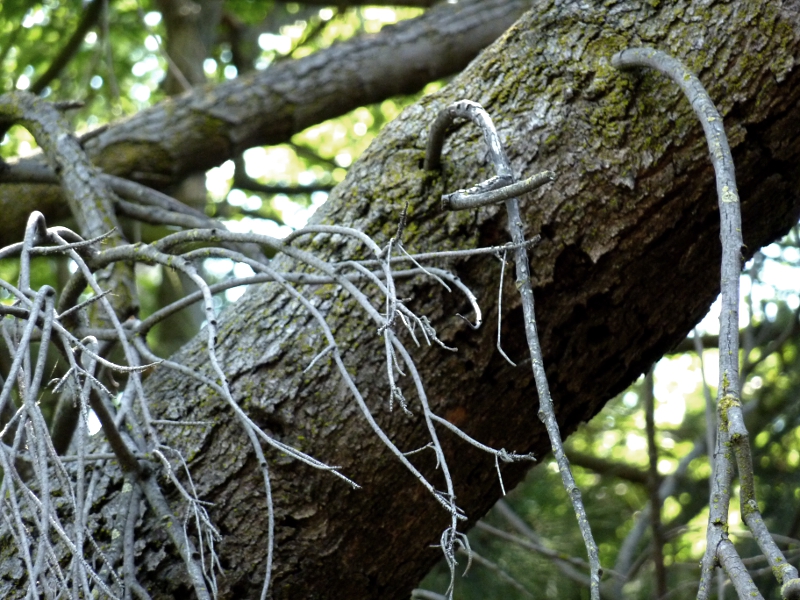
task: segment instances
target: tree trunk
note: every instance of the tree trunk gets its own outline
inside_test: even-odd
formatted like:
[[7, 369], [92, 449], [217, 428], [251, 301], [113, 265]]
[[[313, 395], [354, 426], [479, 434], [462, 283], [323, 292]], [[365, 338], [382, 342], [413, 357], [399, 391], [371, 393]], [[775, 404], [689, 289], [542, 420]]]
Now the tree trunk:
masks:
[[[543, 241], [530, 252], [539, 330], [552, 393], [563, 432], [572, 432], [687, 334], [718, 294], [719, 226], [713, 175], [701, 129], [679, 91], [659, 74], [618, 73], [609, 65], [612, 54], [626, 47], [647, 44], [673, 53], [697, 72], [724, 115], [737, 166], [747, 255], [782, 234], [799, 219], [798, 170], [800, 73], [792, 68], [800, 47], [797, 3], [642, 3], [623, 0], [607, 4], [542, 1], [446, 88], [411, 107], [381, 133], [314, 220], [360, 228], [383, 245], [394, 233], [404, 204], [411, 203], [403, 242], [410, 252], [506, 243], [504, 210], [495, 206], [451, 214], [440, 211], [439, 195], [479, 182], [493, 174], [475, 127], [460, 126], [445, 146], [443, 174], [427, 184], [422, 165], [428, 128], [441, 108], [462, 97], [482, 103], [493, 117], [518, 177], [549, 169], [557, 173], [555, 184], [522, 199], [529, 236], [540, 234]], [[405, 598], [442, 553], [434, 548], [449, 516], [371, 432], [330, 362], [321, 361], [304, 375], [303, 370], [326, 343], [312, 319], [280, 289], [267, 285], [252, 290], [220, 319], [219, 352], [236, 399], [269, 434], [341, 469], [363, 487], [354, 491], [338, 479], [268, 451], [278, 526], [273, 598]], [[443, 341], [459, 352], [424, 346], [414, 351], [434, 411], [489, 446], [544, 456], [550, 445], [537, 416], [537, 399], [526, 354], [520, 306], [513, 283], [506, 278], [503, 305], [503, 348], [520, 366], [512, 368], [495, 349], [499, 263], [485, 257], [446, 262], [477, 295], [487, 320], [474, 332], [455, 313], [468, 314], [468, 303], [427, 278], [411, 281], [399, 293], [417, 313], [428, 315]], [[258, 465], [228, 407], [205, 387], [161, 367], [147, 381], [155, 418], [213, 422], [188, 434], [164, 429], [164, 440], [186, 452], [201, 498], [214, 502], [213, 515], [224, 537], [220, 547], [225, 573], [219, 593], [226, 598], [257, 598], [264, 575], [267, 515]], [[344, 293], [329, 286], [308, 293], [326, 316], [349, 367], [378, 420], [402, 451], [426, 445], [426, 432], [408, 382], [401, 378], [414, 416], [388, 412], [382, 338]], [[492, 459], [443, 431], [458, 504], [474, 523], [501, 495]], [[176, 598], [189, 584], [157, 521], [144, 519], [140, 578], [155, 598]], [[361, 257], [365, 251], [355, 243], [319, 235], [311, 242], [296, 242], [332, 259]], [[201, 371], [208, 367], [203, 335], [181, 350], [175, 359]], [[436, 484], [434, 457], [423, 452], [409, 457]], [[506, 488], [520, 481], [528, 465], [517, 463], [502, 467]], [[111, 484], [103, 496], [108, 515], [119, 491]]]

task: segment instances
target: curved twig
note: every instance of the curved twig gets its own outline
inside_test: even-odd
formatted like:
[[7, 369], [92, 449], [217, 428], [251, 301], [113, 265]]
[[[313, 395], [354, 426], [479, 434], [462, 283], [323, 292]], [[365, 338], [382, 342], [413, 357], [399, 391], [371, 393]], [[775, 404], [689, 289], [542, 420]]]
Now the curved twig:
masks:
[[[549, 390], [536, 326], [533, 294], [530, 276], [530, 268], [526, 249], [524, 229], [517, 198], [506, 199], [509, 232], [516, 247], [515, 252], [517, 284], [522, 300], [525, 329], [540, 406], [539, 417], [546, 427], [562, 480], [572, 503], [586, 548], [590, 564], [591, 595], [593, 600], [599, 600], [601, 570], [597, 548], [587, 519], [580, 492], [574, 480], [564, 449]], [[441, 165], [441, 152], [448, 127], [458, 118], [468, 119], [481, 129], [490, 159], [495, 168], [497, 178], [506, 185], [513, 184], [514, 176], [494, 126], [489, 116], [479, 104], [469, 101], [460, 101], [450, 105], [440, 112], [430, 130], [425, 161], [426, 170], [438, 170]]]
[[636, 48], [622, 51], [612, 57], [612, 65], [619, 69], [646, 67], [655, 69], [668, 76], [681, 90], [689, 101], [704, 130], [715, 174], [721, 223], [722, 259], [721, 270], [721, 302], [719, 348], [718, 427], [706, 545], [697, 600], [708, 599], [714, 567], [722, 565], [741, 597], [761, 597], [727, 535], [732, 482], [733, 462], [727, 447], [733, 445], [736, 463], [741, 481], [741, 510], [743, 519], [753, 533], [761, 549], [774, 566], [774, 572], [784, 592], [800, 588], [797, 569], [791, 566], [769, 536], [757, 506], [748, 433], [744, 425], [740, 390], [738, 313], [742, 239], [740, 208], [733, 161], [722, 118], [699, 79], [679, 60], [653, 48]]

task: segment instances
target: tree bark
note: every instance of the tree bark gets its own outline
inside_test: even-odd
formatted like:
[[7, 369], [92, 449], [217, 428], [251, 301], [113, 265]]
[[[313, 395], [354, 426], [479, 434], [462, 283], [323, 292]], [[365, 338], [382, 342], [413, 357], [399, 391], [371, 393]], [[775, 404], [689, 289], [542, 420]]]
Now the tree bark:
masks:
[[[737, 169], [747, 255], [787, 231], [800, 215], [798, 180], [800, 71], [792, 68], [800, 50], [800, 13], [796, 2], [641, 3], [624, 0], [599, 4], [542, 1], [446, 88], [409, 108], [377, 138], [314, 220], [357, 227], [384, 244], [394, 233], [405, 202], [411, 203], [404, 241], [410, 252], [505, 243], [503, 209], [491, 206], [460, 213], [441, 213], [438, 197], [493, 175], [473, 126], [459, 127], [445, 146], [443, 174], [429, 181], [421, 170], [428, 128], [441, 108], [462, 97], [482, 103], [491, 114], [519, 177], [550, 168], [559, 176], [553, 185], [522, 199], [529, 236], [540, 234], [543, 241], [530, 253], [539, 329], [551, 390], [563, 432], [573, 431], [685, 336], [718, 294], [719, 224], [713, 176], [702, 131], [679, 91], [657, 74], [618, 73], [609, 66], [612, 54], [626, 47], [647, 44], [670, 52], [696, 70], [724, 115]], [[448, 519], [441, 507], [372, 434], [329, 362], [322, 361], [306, 374], [302, 371], [326, 344], [312, 319], [279, 289], [265, 285], [251, 291], [220, 319], [219, 352], [236, 399], [267, 432], [341, 469], [364, 488], [355, 492], [336, 478], [269, 452], [278, 529], [272, 598], [404, 598], [442, 554], [434, 547]], [[433, 410], [488, 446], [543, 455], [548, 451], [529, 364], [511, 368], [495, 349], [499, 264], [492, 258], [445, 262], [475, 291], [486, 314], [486, 324], [475, 332], [454, 315], [468, 312], [466, 302], [425, 278], [408, 283], [400, 293], [418, 313], [428, 314], [444, 342], [459, 349], [455, 354], [424, 346], [414, 351]], [[263, 578], [267, 519], [259, 468], [228, 408], [204, 387], [162, 368], [147, 381], [155, 418], [213, 422], [189, 435], [165, 429], [163, 438], [188, 456], [201, 498], [214, 502], [213, 514], [223, 535], [221, 597], [257, 598]], [[381, 338], [345, 295], [330, 287], [311, 292], [312, 301], [324, 312], [377, 419], [402, 451], [425, 445], [426, 431], [408, 391], [412, 417], [388, 411]], [[501, 496], [492, 459], [441, 431], [456, 485], [457, 503], [474, 523]], [[175, 598], [187, 590], [187, 581], [157, 522], [146, 519], [138, 531], [144, 540], [140, 576], [154, 598]], [[513, 282], [506, 281], [503, 306], [503, 347], [514, 360], [525, 356], [521, 310]], [[364, 254], [355, 243], [318, 236], [310, 245], [325, 258], [348, 258]], [[207, 368], [204, 340], [197, 338], [175, 357], [200, 372]], [[502, 467], [507, 489], [521, 480], [527, 465], [518, 463]], [[422, 452], [409, 458], [436, 483], [434, 458]], [[105, 490], [100, 520], [108, 517], [119, 494], [112, 481]], [[279, 257], [280, 269], [292, 266]]]
[[[91, 159], [104, 171], [132, 179], [162, 190], [183, 180], [187, 175], [219, 165], [252, 146], [284, 143], [301, 130], [366, 104], [379, 102], [395, 95], [417, 93], [427, 82], [458, 73], [484, 48], [505, 31], [531, 4], [530, 0], [465, 0], [455, 5], [445, 4], [427, 11], [423, 16], [383, 29], [380, 33], [337, 44], [303, 59], [282, 62], [209, 89], [204, 87], [157, 105], [115, 125], [84, 144]], [[36, 206], [51, 223], [68, 215], [56, 186], [8, 183], [0, 186], [0, 205], [5, 213], [0, 228], [0, 239], [7, 243], [20, 238], [30, 209], [19, 199], [36, 197]]]

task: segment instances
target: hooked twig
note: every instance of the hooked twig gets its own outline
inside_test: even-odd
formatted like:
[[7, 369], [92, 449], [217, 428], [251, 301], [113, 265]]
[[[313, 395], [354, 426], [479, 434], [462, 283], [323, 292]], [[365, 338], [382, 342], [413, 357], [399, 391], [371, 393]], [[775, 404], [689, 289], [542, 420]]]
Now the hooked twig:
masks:
[[736, 463], [741, 481], [741, 510], [743, 519], [753, 533], [761, 549], [773, 565], [784, 599], [800, 592], [800, 581], [797, 570], [788, 563], [767, 532], [756, 503], [749, 438], [743, 419], [740, 389], [738, 315], [742, 238], [740, 208], [733, 161], [722, 118], [699, 79], [681, 62], [661, 51], [650, 48], [636, 48], [622, 51], [612, 57], [612, 65], [620, 69], [650, 67], [668, 76], [681, 90], [689, 101], [705, 132], [715, 173], [721, 224], [722, 257], [721, 274], [721, 300], [719, 348], [718, 426], [705, 554], [703, 558], [698, 600], [708, 599], [714, 568], [719, 565], [724, 568], [740, 596], [761, 598], [727, 535], [733, 466], [728, 446], [733, 445]]

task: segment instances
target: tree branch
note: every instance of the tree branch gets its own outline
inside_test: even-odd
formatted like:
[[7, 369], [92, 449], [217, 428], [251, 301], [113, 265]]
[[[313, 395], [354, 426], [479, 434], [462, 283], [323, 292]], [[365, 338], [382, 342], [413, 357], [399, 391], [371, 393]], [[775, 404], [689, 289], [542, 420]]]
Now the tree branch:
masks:
[[[689, 54], [692, 39], [716, 40], [732, 52], [704, 52], [708, 88], [725, 101], [726, 126], [741, 133], [731, 139], [740, 181], [747, 248], [754, 249], [792, 227], [800, 210], [800, 172], [793, 168], [800, 144], [785, 123], [800, 117], [800, 70], [787, 68], [777, 57], [800, 55], [800, 42], [793, 33], [799, 15], [748, 3], [748, 14], [730, 13], [714, 5], [711, 18], [677, 22], [672, 17], [675, 6], [641, 4], [624, 18], [597, 5], [541, 4], [445, 89], [428, 97], [385, 128], [314, 217], [315, 224], [357, 223], [363, 231], [383, 241], [393, 234], [406, 201], [411, 208], [402, 243], [415, 250], [464, 248], [505, 240], [505, 219], [495, 205], [452, 215], [440, 212], [441, 193], [471, 186], [490, 175], [484, 156], [474, 156], [474, 128], [457, 128], [445, 147], [442, 175], [429, 180], [420, 168], [427, 140], [424, 133], [440, 109], [466, 95], [486, 105], [508, 150], [514, 175], [551, 170], [559, 175], [556, 184], [523, 197], [521, 221], [543, 241], [532, 250], [531, 277], [538, 300], [538, 329], [559, 422], [568, 434], [687, 334], [718, 294], [719, 222], [707, 152], [689, 106], [672, 86], [654, 77], [648, 82], [659, 102], [636, 96], [633, 79], [609, 70], [610, 54], [643, 34], [664, 31], [656, 41]], [[280, 545], [274, 575], [276, 597], [308, 596], [335, 585], [340, 596], [404, 598], [441, 554], [427, 548], [441, 531], [443, 518], [437, 502], [419, 502], [425, 491], [390, 460], [364, 461], [382, 452], [342, 393], [342, 383], [324, 360], [314, 366], [319, 375], [312, 383], [302, 370], [326, 344], [304, 316], [289, 309], [291, 298], [269, 286], [252, 291], [219, 319], [219, 338], [226, 368], [232, 370], [233, 391], [264, 424], [335, 459], [364, 489], [356, 494], [292, 464], [278, 464], [271, 470], [276, 487], [275, 530], [291, 532]], [[434, 409], [481, 443], [540, 453], [548, 448], [544, 429], [538, 425], [534, 386], [528, 369], [513, 369], [494, 351], [496, 328], [474, 330], [454, 316], [462, 306], [434, 286], [421, 281], [407, 288], [459, 353], [416, 352]], [[249, 465], [247, 455], [217, 449], [238, 448], [211, 392], [192, 382], [156, 370], [146, 384], [160, 400], [154, 410], [195, 421], [216, 420], [201, 444], [211, 450], [193, 465], [202, 493], [216, 499], [221, 523], [240, 544], [266, 529], [266, 518], [244, 508], [259, 502], [257, 468], [238, 470], [235, 491], [223, 492], [216, 484], [231, 462]], [[386, 390], [376, 379], [382, 347], [374, 328], [353, 318], [352, 305], [329, 289], [318, 296], [338, 336], [353, 342], [350, 363], [371, 398], [386, 398]], [[492, 462], [458, 439], [447, 449], [460, 457], [453, 468], [459, 502], [475, 519], [495, 503], [500, 492]], [[497, 270], [477, 259], [459, 263], [459, 276], [483, 291], [483, 308], [496, 311]], [[519, 302], [503, 302], [503, 348], [513, 357], [526, 349]], [[390, 434], [409, 450], [424, 446], [419, 423], [396, 413], [380, 415]], [[361, 245], [320, 235], [291, 242], [311, 244], [324, 256], [344, 261], [365, 256]], [[202, 371], [203, 344], [195, 340], [174, 359]], [[768, 39], [744, 24], [755, 18], [770, 20], [775, 36]], [[364, 535], [362, 522], [381, 523], [393, 537]], [[551, 42], [594, 28], [598, 32], [567, 47]], [[230, 581], [252, 581], [258, 570], [241, 568], [227, 572]], [[521, 479], [524, 469], [511, 463], [502, 469], [508, 486]], [[432, 473], [436, 462], [422, 452], [412, 458]], [[743, 50], [753, 59], [745, 76], [736, 64]], [[172, 583], [163, 578], [151, 582], [168, 596]], [[275, 268], [292, 270], [291, 260], [275, 258]], [[684, 0], [678, 7], [691, 17], [694, 5]], [[343, 570], [342, 548], [355, 568]], [[614, 40], [614, 48], [595, 43], [598, 38]], [[455, 386], [446, 373], [459, 373]]]
[[567, 455], [571, 463], [586, 469], [602, 474], [620, 478], [637, 484], [644, 485], [648, 484], [648, 472], [635, 466], [603, 459], [595, 456], [570, 450], [568, 450]]
[[[791, 58], [800, 54], [797, 12], [760, 2], [698, 8], [687, 0], [654, 6], [640, 2], [629, 11], [610, 11], [600, 4], [542, 3], [446, 88], [422, 101], [386, 127], [315, 217], [315, 224], [353, 224], [382, 242], [395, 232], [403, 207], [410, 206], [403, 244], [416, 250], [465, 248], [504, 240], [505, 219], [494, 205], [456, 215], [439, 212], [443, 191], [469, 187], [488, 174], [484, 156], [475, 156], [473, 128], [454, 131], [445, 148], [442, 175], [428, 180], [420, 168], [428, 127], [439, 110], [466, 95], [486, 105], [508, 150], [514, 174], [557, 171], [559, 184], [523, 197], [521, 223], [543, 240], [532, 252], [531, 280], [538, 298], [538, 328], [558, 421], [568, 434], [684, 337], [718, 294], [718, 216], [706, 150], [686, 102], [656, 77], [647, 81], [658, 102], [634, 96], [634, 81], [609, 69], [609, 54], [643, 37], [692, 57], [692, 40], [706, 39], [704, 74], [714, 97], [721, 97], [739, 173], [747, 248], [754, 249], [791, 228], [800, 212], [800, 173], [795, 167], [800, 141], [788, 125], [800, 119], [800, 72]], [[219, 364], [230, 376], [230, 392], [252, 418], [281, 437], [334, 460], [364, 488], [357, 492], [271, 451], [268, 455], [274, 484], [274, 524], [280, 544], [273, 575], [275, 599], [324, 596], [403, 599], [441, 554], [432, 548], [448, 516], [401, 464], [389, 459], [347, 395], [336, 364], [319, 359], [312, 379], [303, 369], [328, 343], [286, 290], [267, 285], [254, 290], [218, 319]], [[220, 551], [227, 566], [220, 593], [255, 598], [263, 585], [265, 514], [261, 464], [247, 449], [236, 423], [208, 383], [161, 367], [146, 382], [155, 418], [213, 423], [191, 438], [197, 456], [190, 464], [200, 497], [215, 503], [212, 512], [230, 543]], [[415, 350], [432, 408], [482, 442], [541, 454], [549, 445], [538, 422], [533, 381], [528, 369], [513, 369], [494, 351], [495, 328], [473, 329], [454, 316], [463, 306], [435, 284], [419, 280], [404, 288], [459, 353]], [[341, 357], [372, 399], [386, 398], [387, 389], [378, 382], [384, 345], [373, 324], [354, 318], [353, 304], [330, 286], [313, 297], [340, 343], [351, 348]], [[492, 460], [456, 437], [446, 444], [459, 504], [475, 520], [493, 505], [500, 493]], [[188, 587], [176, 560], [155, 543], [142, 547], [140, 579], [155, 598], [170, 598]], [[405, 414], [381, 412], [376, 417], [405, 452], [424, 446], [424, 425]], [[478, 258], [457, 263], [460, 277], [480, 290], [487, 310], [496, 311], [497, 271]], [[291, 242], [311, 245], [329, 262], [363, 258], [362, 244], [322, 233]], [[525, 350], [520, 304], [503, 302], [504, 346], [512, 356]], [[175, 358], [190, 374], [209, 373], [206, 337], [189, 342]], [[162, 540], [163, 524], [146, 517], [139, 528], [146, 540]], [[411, 457], [420, 470], [438, 477], [435, 458], [424, 452]], [[511, 463], [502, 469], [508, 485], [521, 481], [525, 468]], [[181, 445], [184, 436], [164, 431], [165, 442]], [[295, 268], [290, 259], [274, 259], [279, 271]], [[743, 51], [749, 58], [746, 73], [739, 67]]]
[[[379, 34], [352, 39], [298, 60], [287, 61], [221, 84], [211, 90], [201, 89], [160, 104], [113, 126], [85, 144], [88, 155], [102, 171], [162, 188], [182, 180], [187, 174], [213, 167], [255, 145], [280, 144], [311, 125], [341, 115], [357, 107], [381, 101], [394, 95], [414, 93], [428, 82], [456, 73], [515, 21], [530, 4], [530, 0], [466, 0], [454, 5], [443, 4], [414, 19], [384, 29]], [[50, 222], [61, 207], [58, 194], [39, 194], [36, 206]], [[0, 227], [0, 239], [14, 239], [25, 224], [9, 209]], [[0, 206], [14, 207], [21, 189], [15, 185], [4, 185], [0, 187]]]
[[29, 91], [37, 95], [56, 78], [64, 67], [68, 64], [83, 42], [86, 35], [95, 25], [107, 0], [92, 0], [83, 10], [83, 14], [77, 27], [64, 47], [51, 63], [45, 72], [32, 83]]
[[656, 598], [661, 599], [667, 596], [667, 583], [663, 552], [665, 543], [661, 513], [662, 504], [659, 492], [661, 481], [658, 469], [658, 447], [656, 439], [654, 382], [653, 377], [653, 367], [646, 374], [644, 384], [644, 397], [647, 439], [648, 443], [648, 480], [647, 489], [650, 501], [650, 521], [652, 533], [652, 557], [655, 569], [655, 580]]
[[[51, 168], [57, 174], [73, 217], [78, 223], [81, 234], [87, 238], [95, 238], [113, 232], [109, 239], [110, 245], [117, 246], [126, 242], [120, 231], [112, 203], [113, 194], [104, 181], [98, 177], [96, 168], [92, 166], [77, 140], [71, 134], [64, 119], [55, 107], [27, 92], [12, 92], [0, 96], [0, 125], [20, 123], [30, 131], [43, 151]], [[129, 265], [117, 264], [107, 280], [108, 285], [115, 290], [113, 305], [117, 313], [124, 319], [138, 310], [138, 300], [133, 272]]]

